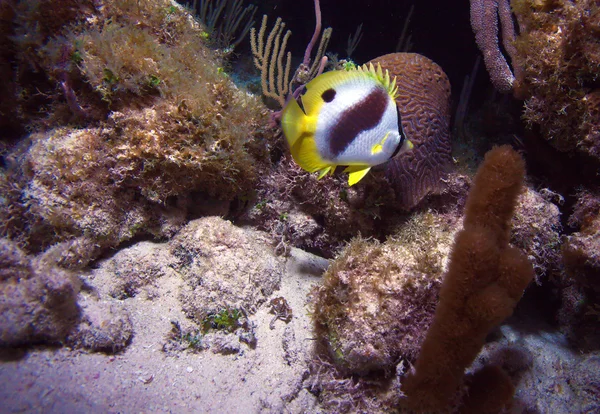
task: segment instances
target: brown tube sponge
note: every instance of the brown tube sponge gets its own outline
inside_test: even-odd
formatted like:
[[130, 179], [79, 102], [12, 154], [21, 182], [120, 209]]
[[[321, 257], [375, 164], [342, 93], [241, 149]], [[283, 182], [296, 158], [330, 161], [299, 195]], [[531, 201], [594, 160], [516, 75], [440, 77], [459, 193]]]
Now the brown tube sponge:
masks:
[[468, 198], [465, 213], [464, 228], [456, 237], [450, 257], [449, 267], [441, 288], [439, 301], [432, 324], [427, 333], [414, 369], [402, 382], [402, 389], [407, 398], [402, 402], [416, 411], [435, 412], [443, 411], [456, 405], [465, 370], [473, 361], [480, 350], [489, 331], [511, 314], [523, 291], [534, 275], [533, 269], [526, 256], [519, 250], [508, 245], [511, 219], [524, 178], [525, 168], [523, 158], [508, 146], [502, 146], [489, 151], [478, 171]]

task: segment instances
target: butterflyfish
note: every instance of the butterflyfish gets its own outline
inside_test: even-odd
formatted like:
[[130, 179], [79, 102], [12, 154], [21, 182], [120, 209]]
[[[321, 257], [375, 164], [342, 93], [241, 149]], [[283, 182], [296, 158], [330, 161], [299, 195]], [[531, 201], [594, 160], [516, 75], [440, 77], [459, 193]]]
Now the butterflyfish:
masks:
[[333, 174], [337, 166], [346, 166], [345, 172], [349, 173], [348, 184], [352, 186], [361, 180], [372, 167], [386, 162], [400, 152], [411, 150], [413, 146], [402, 130], [395, 99], [397, 93], [396, 78], [390, 79], [387, 69], [384, 74], [380, 66], [365, 66], [348, 71], [344, 70], [327, 72], [318, 76], [307, 84], [305, 92], [296, 99], [290, 99], [283, 110], [281, 121], [283, 131], [289, 145], [292, 156], [299, 166], [310, 173], [319, 172], [319, 179], [328, 173]]

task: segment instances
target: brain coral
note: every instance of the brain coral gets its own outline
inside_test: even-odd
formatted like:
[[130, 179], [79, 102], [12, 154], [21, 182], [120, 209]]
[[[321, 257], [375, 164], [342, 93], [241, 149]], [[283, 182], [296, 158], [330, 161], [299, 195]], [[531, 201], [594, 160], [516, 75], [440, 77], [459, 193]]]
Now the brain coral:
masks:
[[451, 144], [449, 132], [450, 110], [450, 84], [446, 75], [439, 65], [422, 55], [411, 53], [393, 53], [376, 58], [371, 63], [378, 63], [395, 77], [398, 85], [398, 96], [396, 100], [404, 131], [414, 145], [414, 150], [398, 155], [386, 165], [386, 176], [396, 191], [396, 196], [401, 207], [408, 210], [413, 207], [429, 193], [441, 191], [440, 180], [445, 171], [445, 166], [451, 161]]

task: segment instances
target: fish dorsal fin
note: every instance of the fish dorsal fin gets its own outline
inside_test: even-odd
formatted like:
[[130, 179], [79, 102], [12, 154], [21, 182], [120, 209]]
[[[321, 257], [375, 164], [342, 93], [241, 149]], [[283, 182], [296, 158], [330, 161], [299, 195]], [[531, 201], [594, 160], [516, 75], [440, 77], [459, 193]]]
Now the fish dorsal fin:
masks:
[[349, 174], [348, 184], [351, 186], [357, 183], [364, 178], [371, 168], [370, 166], [366, 165], [353, 165], [345, 168], [344, 172], [348, 172]]
[[357, 68], [357, 70], [370, 76], [371, 76], [380, 82], [386, 89], [390, 97], [395, 100], [398, 95], [398, 88], [396, 82], [396, 77], [390, 78], [389, 72], [386, 68], [385, 73], [384, 73], [379, 63], [378, 62], [376, 67], [371, 63], [365, 64]]

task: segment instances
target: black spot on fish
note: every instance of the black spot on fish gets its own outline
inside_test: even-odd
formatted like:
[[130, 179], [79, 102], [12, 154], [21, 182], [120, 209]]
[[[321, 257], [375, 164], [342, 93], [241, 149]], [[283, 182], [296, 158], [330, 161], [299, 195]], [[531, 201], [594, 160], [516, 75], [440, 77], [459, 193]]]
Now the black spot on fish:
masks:
[[329, 134], [329, 145], [331, 154], [335, 157], [339, 156], [357, 136], [360, 132], [374, 128], [380, 121], [388, 104], [389, 96], [383, 88], [378, 87], [362, 100], [343, 113], [337, 123], [331, 130]]
[[335, 90], [330, 88], [323, 92], [321, 96], [324, 101], [328, 103], [334, 100], [336, 93], [336, 91]]

